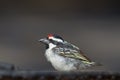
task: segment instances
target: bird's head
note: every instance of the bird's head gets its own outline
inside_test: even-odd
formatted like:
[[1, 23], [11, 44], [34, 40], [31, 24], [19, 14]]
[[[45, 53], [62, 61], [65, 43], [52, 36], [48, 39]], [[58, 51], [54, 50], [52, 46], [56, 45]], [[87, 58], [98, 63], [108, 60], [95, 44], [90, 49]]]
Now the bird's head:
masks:
[[58, 35], [54, 34], [48, 34], [46, 38], [43, 38], [39, 40], [40, 42], [44, 43], [47, 47], [47, 49], [50, 45], [50, 43], [54, 45], [57, 45], [59, 43], [63, 43], [64, 42], [63, 38]]

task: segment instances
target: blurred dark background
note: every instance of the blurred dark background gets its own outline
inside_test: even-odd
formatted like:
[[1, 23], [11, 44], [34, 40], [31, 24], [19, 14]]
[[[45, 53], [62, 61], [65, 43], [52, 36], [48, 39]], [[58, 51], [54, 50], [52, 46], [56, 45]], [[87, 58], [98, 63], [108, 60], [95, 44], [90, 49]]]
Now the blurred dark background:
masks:
[[61, 35], [66, 40], [78, 46], [86, 55], [90, 57], [93, 61], [100, 62], [108, 69], [112, 71], [116, 71], [120, 72], [120, 62], [119, 64], [120, 58], [120, 6], [119, 1], [115, 0], [0, 0], [0, 62], [5, 62], [14, 64], [22, 69], [41, 70], [45, 71], [50, 70], [54, 70], [51, 65], [47, 61], [44, 55], [45, 46], [37, 41], [41, 38], [45, 37], [49, 33], [53, 33]]

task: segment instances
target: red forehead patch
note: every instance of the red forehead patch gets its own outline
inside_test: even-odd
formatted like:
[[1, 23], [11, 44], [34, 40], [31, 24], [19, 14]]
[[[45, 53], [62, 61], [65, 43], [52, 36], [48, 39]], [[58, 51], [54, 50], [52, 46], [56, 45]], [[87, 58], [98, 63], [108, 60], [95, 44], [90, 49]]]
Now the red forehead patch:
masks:
[[48, 38], [51, 37], [53, 37], [53, 34], [48, 34]]

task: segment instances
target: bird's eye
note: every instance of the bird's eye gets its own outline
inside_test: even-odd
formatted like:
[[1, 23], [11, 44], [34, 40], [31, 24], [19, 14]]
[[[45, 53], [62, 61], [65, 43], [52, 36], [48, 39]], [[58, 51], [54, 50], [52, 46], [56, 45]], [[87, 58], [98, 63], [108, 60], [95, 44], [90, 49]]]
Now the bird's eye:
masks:
[[51, 39], [48, 40], [52, 43], [53, 43], [56, 42]]
[[48, 40], [51, 42], [54, 40], [50, 39]]

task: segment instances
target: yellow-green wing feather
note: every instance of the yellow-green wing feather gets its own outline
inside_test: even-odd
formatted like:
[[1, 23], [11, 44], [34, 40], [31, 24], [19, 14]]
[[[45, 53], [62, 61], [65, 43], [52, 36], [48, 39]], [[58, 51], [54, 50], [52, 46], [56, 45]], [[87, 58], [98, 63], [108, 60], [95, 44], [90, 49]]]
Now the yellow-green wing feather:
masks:
[[79, 52], [72, 53], [68, 52], [61, 52], [60, 55], [66, 57], [77, 59], [81, 60], [83, 63], [92, 64], [90, 59], [87, 58], [82, 52], [83, 51], [79, 51]]

